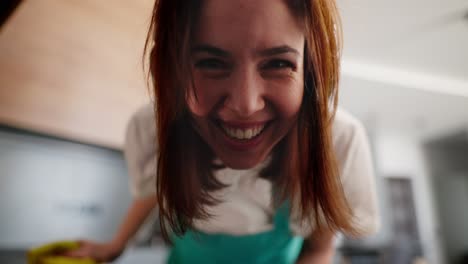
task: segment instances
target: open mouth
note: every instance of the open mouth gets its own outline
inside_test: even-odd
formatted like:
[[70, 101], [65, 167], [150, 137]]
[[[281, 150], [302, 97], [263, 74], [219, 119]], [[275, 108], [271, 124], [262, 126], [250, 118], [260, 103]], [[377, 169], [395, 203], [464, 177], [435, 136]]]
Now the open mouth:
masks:
[[233, 139], [242, 140], [249, 140], [254, 138], [258, 136], [263, 132], [265, 128], [265, 123], [264, 125], [256, 126], [252, 128], [245, 129], [235, 128], [229, 127], [225, 125], [221, 125], [222, 128], [226, 135]]
[[232, 127], [226, 124], [219, 120], [216, 120], [215, 123], [226, 136], [231, 139], [239, 141], [249, 141], [254, 139], [260, 137], [272, 121], [261, 124], [246, 128], [240, 128]]

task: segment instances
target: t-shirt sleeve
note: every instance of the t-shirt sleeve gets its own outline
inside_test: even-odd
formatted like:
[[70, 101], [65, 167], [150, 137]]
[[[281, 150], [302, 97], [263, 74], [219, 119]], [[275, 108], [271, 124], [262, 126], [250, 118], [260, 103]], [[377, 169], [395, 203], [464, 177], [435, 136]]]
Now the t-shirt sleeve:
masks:
[[157, 151], [155, 123], [153, 111], [150, 105], [147, 105], [135, 113], [130, 120], [127, 126], [124, 149], [124, 154], [128, 168], [130, 189], [132, 196], [136, 199], [144, 198], [156, 194]]
[[377, 203], [375, 176], [367, 134], [362, 124], [356, 119], [347, 113], [340, 110], [337, 114], [333, 130], [333, 142], [337, 157], [343, 189], [347, 200], [353, 212], [353, 223], [358, 229], [363, 236], [375, 234], [378, 230], [380, 225], [380, 220]]

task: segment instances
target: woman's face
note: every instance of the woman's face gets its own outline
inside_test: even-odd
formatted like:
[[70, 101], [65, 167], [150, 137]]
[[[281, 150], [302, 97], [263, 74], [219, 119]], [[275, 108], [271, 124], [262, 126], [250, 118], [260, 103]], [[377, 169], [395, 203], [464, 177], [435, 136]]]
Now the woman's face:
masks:
[[227, 1], [215, 0], [204, 0], [202, 7], [191, 52], [192, 60], [193, 88], [187, 99], [188, 106], [194, 121], [197, 131], [218, 157], [229, 167], [236, 169], [245, 169], [250, 168], [265, 160], [275, 146], [289, 131], [295, 125], [302, 100], [304, 83], [303, 78], [303, 65], [304, 33], [297, 20], [290, 12], [284, 0], [231, 0]]

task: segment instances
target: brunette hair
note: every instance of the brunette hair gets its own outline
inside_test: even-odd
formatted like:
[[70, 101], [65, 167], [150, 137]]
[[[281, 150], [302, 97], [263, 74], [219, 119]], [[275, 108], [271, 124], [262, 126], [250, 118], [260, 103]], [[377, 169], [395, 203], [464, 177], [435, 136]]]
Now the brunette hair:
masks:
[[[293, 210], [297, 210], [302, 218], [315, 224], [317, 230], [341, 231], [350, 234], [358, 234], [352, 222], [352, 212], [345, 198], [335, 160], [331, 139], [331, 126], [337, 103], [341, 41], [341, 30], [339, 17], [334, 0], [285, 0], [293, 13], [303, 24], [305, 35], [304, 70], [304, 95], [297, 124], [275, 147], [270, 165], [262, 171], [261, 176], [271, 179], [279, 193], [280, 201], [288, 199], [292, 202]], [[186, 99], [191, 80], [190, 69], [190, 46], [198, 16], [202, 4], [200, 0], [156, 0], [153, 11], [150, 27], [145, 46], [145, 54], [149, 55], [149, 72], [152, 79], [155, 100], [154, 105], [156, 126], [158, 131], [158, 163], [156, 184], [162, 234], [168, 240], [169, 229], [177, 235], [183, 234], [188, 228], [192, 228], [195, 219], [205, 219], [210, 217], [205, 208], [218, 202], [210, 193], [224, 187], [213, 175], [213, 170], [217, 169], [213, 164], [214, 155], [210, 148], [201, 138], [192, 126], [186, 103]]]

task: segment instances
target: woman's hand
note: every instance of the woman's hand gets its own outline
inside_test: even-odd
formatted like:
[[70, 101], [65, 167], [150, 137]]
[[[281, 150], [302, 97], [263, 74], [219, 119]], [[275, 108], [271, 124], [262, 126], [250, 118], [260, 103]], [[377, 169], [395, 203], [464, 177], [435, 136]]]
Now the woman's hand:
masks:
[[75, 258], [91, 258], [98, 262], [111, 262], [120, 256], [123, 252], [129, 239], [136, 233], [138, 229], [156, 205], [156, 195], [152, 195], [147, 197], [139, 199], [133, 201], [115, 237], [109, 243], [99, 243], [87, 240], [79, 241], [79, 249], [68, 251], [62, 255]]
[[68, 251], [63, 254], [65, 256], [75, 258], [90, 258], [98, 262], [110, 262], [114, 260], [122, 254], [124, 247], [118, 245], [114, 243], [98, 243], [91, 241], [79, 241], [79, 248], [74, 250]]

